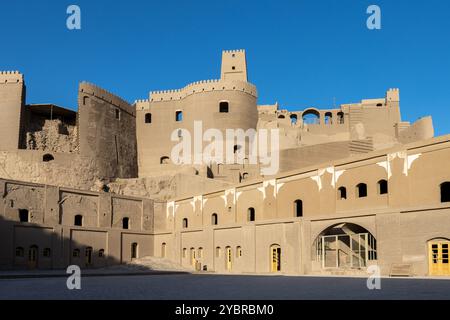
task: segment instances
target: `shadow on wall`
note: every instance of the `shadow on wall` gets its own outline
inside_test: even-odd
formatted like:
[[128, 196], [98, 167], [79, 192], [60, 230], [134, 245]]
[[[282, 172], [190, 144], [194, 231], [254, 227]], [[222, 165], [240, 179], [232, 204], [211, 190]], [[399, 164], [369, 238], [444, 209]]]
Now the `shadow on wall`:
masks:
[[[70, 265], [77, 265], [82, 268], [100, 268], [119, 264], [122, 262], [108, 254], [107, 248], [101, 248], [89, 243], [82, 243], [74, 241], [66, 237], [62, 237], [62, 231], [64, 227], [60, 226], [52, 227], [32, 223], [7, 220], [2, 216], [0, 216], [0, 270], [7, 270], [57, 269], [63, 269]], [[139, 243], [132, 243], [131, 254], [138, 258]], [[19, 211], [19, 216], [24, 214]], [[140, 266], [140, 270], [146, 269]]]

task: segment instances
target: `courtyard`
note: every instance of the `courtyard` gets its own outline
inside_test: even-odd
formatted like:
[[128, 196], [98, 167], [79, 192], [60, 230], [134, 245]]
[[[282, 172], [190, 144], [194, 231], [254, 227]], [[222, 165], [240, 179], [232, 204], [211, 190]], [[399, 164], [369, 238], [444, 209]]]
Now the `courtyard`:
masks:
[[368, 290], [366, 284], [366, 278], [320, 277], [305, 276], [301, 277], [287, 276], [252, 276], [240, 275], [158, 274], [160, 275], [104, 276], [81, 277], [81, 290], [68, 290], [66, 284], [67, 278], [62, 277], [4, 279], [0, 280], [0, 299], [56, 299], [71, 300], [75, 299], [88, 300], [99, 299], [103, 300], [116, 299], [177, 300], [315, 300], [337, 299], [350, 300], [360, 299], [364, 300], [393, 299], [407, 300], [412, 299], [424, 300], [439, 299], [450, 299], [450, 279], [386, 278], [381, 278], [381, 290]]

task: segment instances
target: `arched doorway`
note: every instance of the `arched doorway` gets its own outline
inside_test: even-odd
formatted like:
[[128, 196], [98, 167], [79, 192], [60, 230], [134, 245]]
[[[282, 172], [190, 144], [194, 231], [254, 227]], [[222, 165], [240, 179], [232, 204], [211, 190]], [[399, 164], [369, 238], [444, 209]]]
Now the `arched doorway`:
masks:
[[38, 246], [34, 245], [32, 246], [30, 246], [28, 252], [28, 267], [29, 269], [33, 269], [37, 268], [38, 264]]
[[323, 269], [335, 268], [342, 269], [349, 269], [354, 268], [359, 269], [367, 267], [369, 261], [377, 261], [377, 245], [375, 237], [366, 229], [360, 225], [349, 223], [342, 223], [329, 227], [321, 232], [314, 242], [315, 256], [316, 261], [320, 262]]
[[85, 252], [85, 263], [86, 267], [88, 267], [92, 265], [92, 258], [93, 248], [91, 247], [86, 247]]
[[450, 263], [449, 258], [450, 240], [446, 239], [435, 239], [437, 240], [432, 240], [428, 242], [429, 258], [429, 274], [439, 276], [450, 276]]
[[272, 244], [270, 248], [270, 268], [271, 272], [277, 272], [281, 271], [281, 249], [280, 245], [276, 244]]
[[225, 262], [227, 272], [232, 270], [232, 251], [231, 247], [226, 247]]

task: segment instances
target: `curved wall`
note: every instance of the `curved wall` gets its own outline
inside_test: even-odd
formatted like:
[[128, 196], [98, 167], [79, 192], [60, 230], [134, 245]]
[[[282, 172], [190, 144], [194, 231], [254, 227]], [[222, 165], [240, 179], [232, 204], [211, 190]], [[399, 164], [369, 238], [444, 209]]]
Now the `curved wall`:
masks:
[[[184, 129], [190, 131], [192, 142], [194, 137], [194, 121], [202, 121], [202, 131], [212, 128], [219, 129], [224, 133], [226, 129], [243, 129], [256, 128], [258, 117], [256, 88], [247, 82], [239, 81], [210, 81], [198, 82], [188, 86], [181, 90], [177, 90], [151, 93], [150, 99], [136, 102], [136, 113], [139, 168], [139, 176], [145, 176], [151, 166], [159, 165], [161, 158], [165, 156], [170, 157], [172, 148], [178, 143], [170, 141], [173, 130]], [[228, 102], [229, 109], [227, 113], [220, 112], [219, 107], [220, 102]], [[176, 121], [176, 111], [181, 111], [183, 116], [181, 121]], [[146, 123], [145, 118], [147, 113], [151, 113], [151, 123]], [[210, 143], [203, 143], [204, 147]], [[192, 155], [194, 151], [192, 143]]]

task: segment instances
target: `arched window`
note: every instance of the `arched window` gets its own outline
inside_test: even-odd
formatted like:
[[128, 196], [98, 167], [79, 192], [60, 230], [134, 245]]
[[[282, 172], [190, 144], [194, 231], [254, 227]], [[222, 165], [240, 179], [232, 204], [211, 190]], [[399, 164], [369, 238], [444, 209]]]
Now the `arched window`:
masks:
[[29, 211], [26, 209], [19, 209], [19, 221], [22, 222], [30, 222], [29, 215]]
[[54, 160], [54, 156], [50, 154], [46, 154], [44, 155], [43, 156], [43, 162], [49, 162]]
[[357, 197], [360, 198], [367, 197], [367, 185], [365, 183], [361, 183], [357, 185], [356, 190]]
[[212, 214], [211, 220], [211, 224], [214, 225], [218, 225], [218, 216], [215, 212], [214, 214]]
[[216, 256], [218, 259], [221, 255], [221, 248], [220, 247], [216, 247]]
[[204, 248], [200, 247], [198, 249], [198, 256], [199, 260], [201, 258], [203, 258], [203, 249]]
[[166, 242], [162, 243], [161, 248], [161, 257], [164, 258], [166, 257], [166, 243], [164, 243]]
[[236, 257], [238, 258], [242, 257], [242, 250], [241, 246], [237, 246], [236, 249]]
[[229, 103], [227, 101], [223, 101], [219, 103], [219, 112], [222, 113], [228, 113], [229, 111]]
[[302, 116], [304, 125], [305, 124], [309, 124], [312, 125], [316, 124], [320, 124], [320, 113], [317, 111], [313, 109], [309, 109], [304, 112]]
[[188, 219], [186, 218], [184, 218], [182, 223], [182, 227], [184, 228], [188, 228]]
[[445, 182], [440, 185], [441, 192], [441, 201], [442, 203], [446, 202], [450, 202], [450, 182]]
[[332, 113], [330, 112], [326, 112], [325, 115], [325, 124], [327, 125], [331, 125], [332, 123]]
[[186, 258], [187, 250], [186, 248], [183, 248], [182, 254], [183, 258]]
[[248, 221], [251, 222], [255, 221], [255, 209], [252, 207], [251, 206], [248, 210]]
[[131, 258], [133, 259], [138, 258], [138, 244], [135, 242], [131, 244]]
[[124, 217], [122, 220], [122, 228], [125, 229], [129, 229], [130, 221], [128, 217]]
[[347, 199], [347, 193], [346, 188], [342, 186], [338, 188], [338, 200], [342, 200]]
[[344, 113], [342, 112], [338, 112], [337, 115], [338, 120], [338, 124], [344, 124]]
[[168, 156], [164, 156], [160, 158], [160, 164], [169, 164], [170, 162], [170, 158]]
[[387, 194], [388, 192], [388, 182], [385, 180], [379, 180], [377, 184], [378, 188], [378, 192], [380, 195]]
[[74, 225], [77, 226], [82, 226], [83, 224], [83, 216], [81, 215], [76, 215], [74, 218]]
[[242, 175], [242, 179], [240, 180], [244, 180], [248, 179], [249, 174], [246, 172], [245, 171]]
[[285, 116], [281, 114], [278, 116], [278, 119], [285, 119]]
[[183, 120], [183, 112], [181, 111], [176, 111], [175, 118], [176, 121], [179, 122]]
[[99, 258], [103, 258], [104, 256], [104, 249], [100, 249], [98, 253]]
[[16, 250], [15, 254], [17, 258], [18, 257], [24, 257], [24, 248], [22, 247], [17, 247]]
[[43, 257], [50, 258], [51, 256], [51, 249], [49, 248], [44, 248], [43, 251]]
[[73, 252], [72, 256], [75, 258], [79, 258], [80, 256], [80, 250], [78, 249], [74, 249]]
[[290, 117], [291, 123], [292, 125], [296, 125], [298, 120], [298, 118], [296, 114], [291, 114]]
[[150, 124], [152, 121], [152, 114], [150, 113], [146, 113], [145, 116], [145, 123]]
[[303, 205], [302, 200], [297, 199], [297, 200], [294, 201], [294, 213], [295, 217], [302, 217], [303, 215]]

